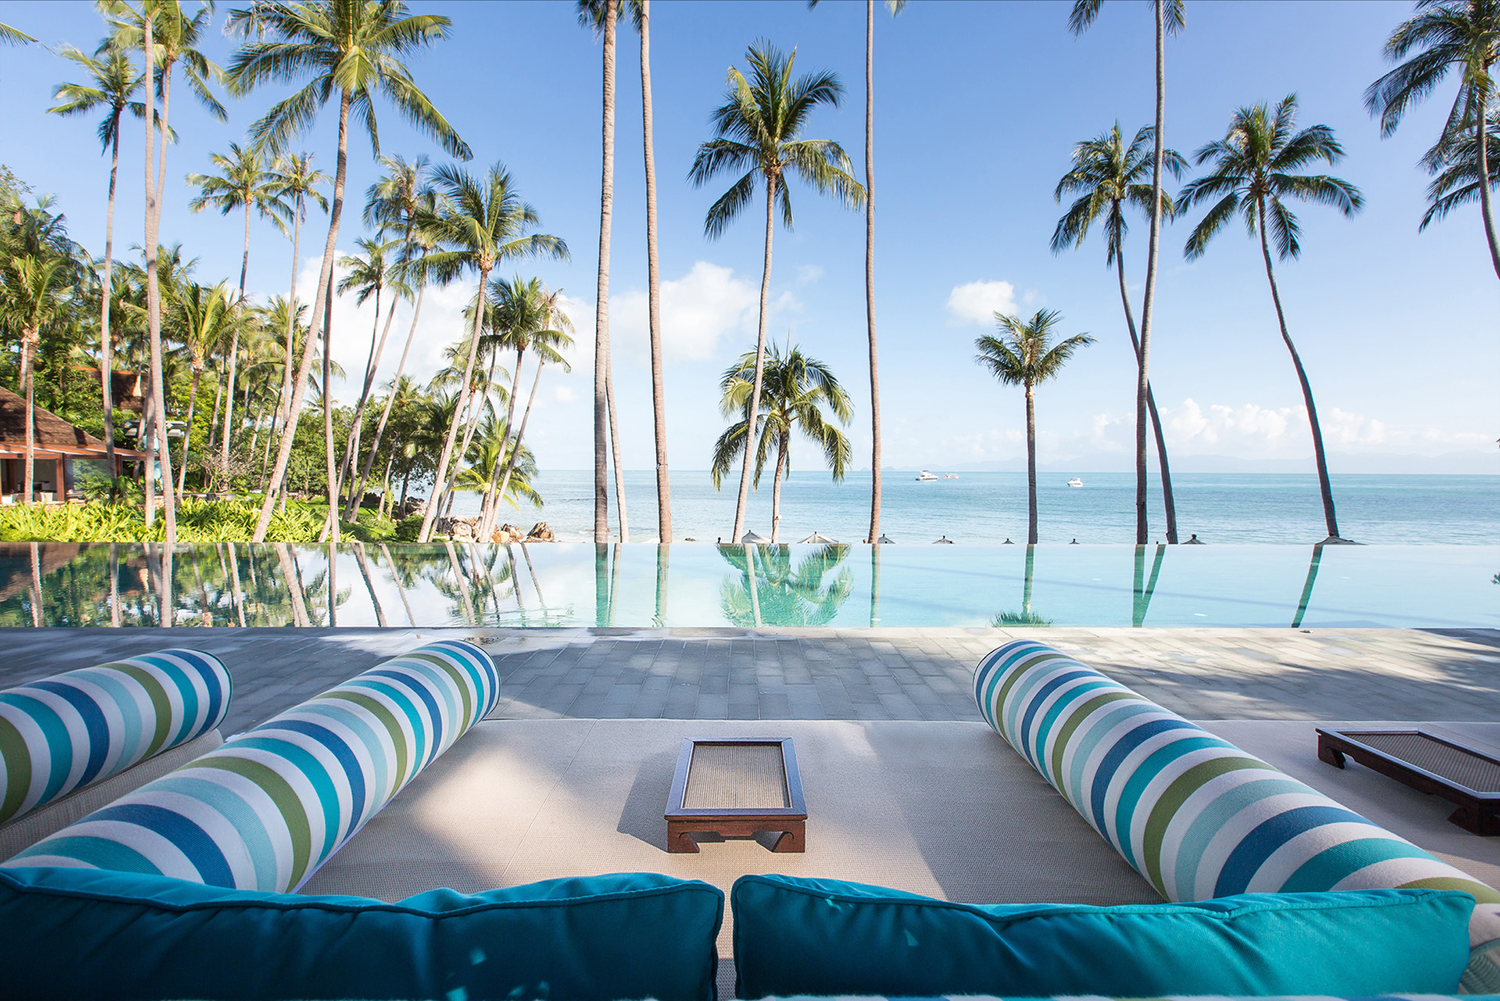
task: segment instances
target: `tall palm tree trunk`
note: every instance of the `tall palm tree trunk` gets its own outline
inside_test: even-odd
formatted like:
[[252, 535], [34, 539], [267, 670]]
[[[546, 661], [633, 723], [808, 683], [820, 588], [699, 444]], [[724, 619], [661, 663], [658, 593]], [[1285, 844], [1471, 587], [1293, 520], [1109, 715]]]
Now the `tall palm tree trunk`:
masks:
[[1328, 536], [1327, 541], [1342, 541], [1339, 534], [1323, 442], [1311, 388], [1298, 353], [1289, 335], [1270, 256], [1265, 227], [1266, 223], [1264, 201], [1259, 201], [1257, 208], [1263, 257], [1281, 334], [1292, 359], [1304, 398], [1313, 443]]
[[751, 397], [747, 411], [747, 435], [733, 531], [731, 541], [738, 541], [744, 535], [746, 510], [751, 477], [750, 473], [763, 379], [765, 342], [766, 338], [769, 285], [772, 261], [772, 247], [774, 228], [774, 200], [777, 178], [773, 176], [766, 178], [766, 219], [763, 273], [760, 292], [757, 349]]
[[651, 358], [659, 545], [672, 542], [672, 521], [666, 438], [665, 393], [660, 320], [660, 288], [657, 233], [657, 193], [654, 163], [653, 117], [649, 46], [650, 0], [640, 0], [640, 56], [642, 87], [648, 274], [648, 317]]
[[[153, 177], [155, 136], [153, 117], [154, 102], [149, 92], [151, 55], [154, 51], [153, 18], [147, 15], [144, 19], [148, 93], [146, 125], [147, 142], [145, 228], [148, 328], [153, 407], [150, 451], [156, 454], [160, 463], [163, 488], [164, 541], [169, 553], [176, 540], [175, 496], [172, 487], [170, 451], [167, 446], [161, 327], [161, 302], [158, 267], [161, 184], [160, 173]], [[167, 143], [171, 66], [167, 63], [162, 69], [162, 100], [160, 170], [164, 173], [165, 147]], [[146, 524], [151, 525], [153, 479], [152, 472], [148, 467]], [[163, 574], [163, 609], [171, 610], [170, 580]]]
[[880, 536], [881, 482], [881, 440], [880, 407], [874, 290], [873, 138], [873, 40], [874, 0], [866, 0], [866, 90], [865, 157], [866, 179], [865, 183], [866, 237], [865, 274], [871, 396], [872, 446], [872, 473], [870, 522], [867, 541], [873, 544]]
[[422, 304], [425, 287], [425, 282], [419, 286], [411, 324], [404, 348], [393, 378], [393, 389], [387, 400], [371, 444], [370, 451], [363, 468], [355, 492], [355, 496], [362, 496], [366, 482], [371, 471], [395, 400], [395, 386], [402, 374], [411, 346]]
[[[1167, 540], [1169, 544], [1177, 544], [1178, 538], [1174, 495], [1171, 482], [1168, 458], [1162, 427], [1151, 386], [1147, 381], [1147, 407], [1158, 453], [1164, 500]], [[1132, 345], [1139, 365], [1140, 359], [1140, 343], [1138, 339], [1124, 274], [1123, 251], [1116, 253], [1117, 271], [1122, 301]]]
[[190, 441], [192, 432], [194, 411], [202, 370], [201, 366], [194, 366], [188, 405], [177, 489], [179, 494], [184, 493]]
[[1487, 117], [1485, 112], [1488, 105], [1488, 87], [1483, 87], [1478, 95], [1477, 124], [1477, 173], [1482, 216], [1487, 241], [1496, 275], [1500, 277], [1500, 240], [1497, 236], [1494, 219], [1490, 186], [1486, 181], [1489, 176], [1489, 156], [1487, 134]]
[[1028, 477], [1028, 545], [1035, 545], [1038, 541], [1038, 524], [1036, 482], [1036, 468], [1034, 396], [1034, 386], [1029, 381], [1025, 386], [1025, 393]]
[[515, 461], [518, 454], [541, 377], [543, 365], [539, 358], [536, 373], [522, 420], [509, 454], [506, 458], [505, 466], [494, 495], [489, 531], [493, 531], [493, 522], [498, 519], [498, 511], [511, 477]]
[[[288, 413], [276, 461], [260, 511], [252, 541], [263, 542], [270, 522], [277, 495], [284, 482], [301, 407], [317, 344], [316, 332], [322, 319], [332, 280], [333, 261], [342, 209], [347, 167], [347, 129], [351, 100], [348, 91], [341, 93], [339, 117], [337, 162], [329, 227], [317, 291], [314, 298], [308, 336], [288, 406]], [[293, 329], [295, 324], [295, 299], [292, 305]], [[328, 388], [325, 382], [324, 395], [328, 396]]]
[[[372, 350], [360, 398], [354, 413], [339, 477], [341, 490], [358, 462], [363, 419], [383, 351], [400, 297], [396, 294], [390, 304], [386, 321], [377, 345], [372, 329]], [[351, 489], [346, 508], [346, 520], [354, 520], [362, 497], [363, 479], [360, 480], [360, 492]], [[376, 302], [376, 320], [378, 324], [380, 293], [377, 289]]]
[[25, 504], [32, 504], [35, 499], [34, 485], [35, 449], [34, 386], [35, 348], [35, 339], [37, 334], [29, 329], [23, 341], [22, 360], [24, 390], [26, 395], [26, 429], [23, 496]]
[[[496, 491], [502, 476], [502, 464], [506, 476], [509, 472], [509, 463], [497, 462], [483, 500], [478, 534], [475, 536], [482, 541], [492, 534], [498, 506]], [[516, 359], [508, 401], [504, 430], [504, 440], [509, 442], [514, 428], [514, 414], [525, 348], [519, 348], [516, 353]], [[538, 361], [538, 379], [542, 364]], [[505, 451], [502, 441], [502, 458]], [[510, 453], [514, 456], [514, 445]]]
[[1156, 108], [1155, 112], [1151, 219], [1149, 231], [1147, 272], [1138, 356], [1138, 375], [1135, 438], [1136, 442], [1136, 545], [1146, 545], [1149, 533], [1147, 507], [1147, 438], [1150, 335], [1155, 296], [1161, 217], [1165, 83], [1164, 50], [1165, 31], [1163, 0], [1154, 0]]
[[[226, 486], [229, 485], [229, 452], [232, 444], [233, 428], [234, 393], [238, 356], [239, 326], [236, 324], [231, 337], [227, 383], [227, 398], [225, 402], [223, 433], [221, 444], [220, 467], [223, 472]], [[239, 287], [239, 308], [244, 308], [246, 279], [248, 266], [249, 245], [250, 203], [247, 199], [244, 210], [242, 266]]]
[[[331, 380], [332, 376], [331, 345], [331, 321], [333, 286], [331, 279], [326, 287], [323, 322], [322, 393], [328, 506], [327, 523], [324, 530], [334, 544], [340, 542], [340, 526], [337, 491], [338, 485], [334, 441]], [[331, 595], [330, 600], [330, 625], [334, 614], [333, 599]], [[330, 550], [330, 572], [334, 558]]]
[[778, 456], [773, 478], [773, 501], [772, 524], [770, 541], [773, 545], [779, 541], [779, 526], [781, 518], [781, 490], [783, 475], [787, 462], [789, 443], [789, 435], [784, 433], [778, 436]]
[[112, 388], [113, 350], [110, 322], [112, 278], [113, 227], [120, 142], [120, 121], [123, 108], [116, 108], [112, 117], [113, 138], [106, 224], [106, 238], [101, 295], [101, 385], [103, 420], [103, 433], [109, 474], [112, 478], [118, 475], [115, 453]]
[[616, 22], [617, 0], [606, 0], [603, 48], [603, 79], [601, 215], [596, 303], [596, 321], [594, 375], [594, 536], [596, 545], [608, 542], [607, 432], [607, 383], [609, 340], [608, 317], [609, 266], [612, 213], [614, 161], [614, 107]]
[[615, 485], [615, 491], [621, 542], [629, 542], [628, 520], [619, 439], [616, 403], [612, 377], [612, 359], [606, 359], [606, 393], [611, 452]]
[[[440, 456], [433, 483], [433, 495], [426, 506], [418, 542], [429, 542], [433, 523], [439, 509], [440, 497], [439, 492], [447, 478], [449, 463], [452, 457], [459, 423], [464, 415], [464, 407], [455, 408], [454, 416], [450, 424]], [[483, 296], [490, 269], [481, 266], [475, 301], [474, 318], [463, 378], [461, 385], [467, 388], [471, 385], [475, 361], [477, 353], [484, 310]]]
[[304, 201], [299, 193], [294, 206], [294, 217], [292, 270], [288, 306], [288, 316], [285, 337], [285, 354], [282, 385], [276, 416], [273, 422], [273, 431], [277, 424], [284, 429], [288, 420], [295, 364], [294, 347], [297, 306], [296, 293], [301, 220]]

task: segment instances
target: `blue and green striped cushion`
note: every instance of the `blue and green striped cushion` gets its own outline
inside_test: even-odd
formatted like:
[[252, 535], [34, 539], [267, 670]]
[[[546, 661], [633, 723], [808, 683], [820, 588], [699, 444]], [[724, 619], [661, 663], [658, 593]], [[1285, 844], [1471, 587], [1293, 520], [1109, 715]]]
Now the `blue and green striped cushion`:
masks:
[[479, 647], [459, 640], [432, 643], [382, 664], [226, 742], [221, 747], [118, 800], [23, 851], [5, 866], [70, 866], [164, 875], [225, 888], [282, 892], [296, 888], [399, 791], [492, 708], [498, 698], [499, 678], [491, 658]]
[[232, 682], [222, 663], [211, 655], [187, 649], [168, 649], [98, 666], [72, 671], [0, 692], [0, 823], [5, 823], [76, 790], [120, 772], [167, 749], [191, 740], [217, 727], [227, 713]]
[[1265, 763], [1043, 643], [1027, 640], [1008, 643], [983, 657], [975, 673], [975, 695], [984, 718], [1132, 865], [1169, 901], [1193, 901], [1245, 893], [1420, 887], [1465, 890], [1478, 900], [1470, 926], [1471, 945], [1478, 951], [1464, 983], [1468, 989], [1500, 987], [1500, 970], [1488, 956], [1500, 936], [1500, 893]]

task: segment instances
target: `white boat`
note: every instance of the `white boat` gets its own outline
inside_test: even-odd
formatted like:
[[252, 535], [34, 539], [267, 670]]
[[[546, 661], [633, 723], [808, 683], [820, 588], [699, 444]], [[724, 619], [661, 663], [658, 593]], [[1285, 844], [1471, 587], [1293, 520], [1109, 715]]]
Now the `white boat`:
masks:
[[936, 481], [940, 478], [926, 470], [922, 470], [919, 475], [915, 479], [918, 481]]
[[944, 474], [943, 479], [959, 479], [959, 474]]
[[1067, 481], [1067, 486], [1071, 488], [1079, 488], [1083, 487], [1083, 482], [1080, 477], [1075, 477]]

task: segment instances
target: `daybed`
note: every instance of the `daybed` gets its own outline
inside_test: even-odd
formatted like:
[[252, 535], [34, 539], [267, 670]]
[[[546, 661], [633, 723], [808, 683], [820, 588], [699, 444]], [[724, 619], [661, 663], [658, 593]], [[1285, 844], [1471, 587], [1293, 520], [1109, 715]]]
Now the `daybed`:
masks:
[[[505, 852], [506, 811], [550, 841], [568, 834], [539, 819], [570, 790], [538, 769], [536, 801], [496, 795], [529, 763], [485, 754], [527, 726], [497, 722], [468, 740], [337, 859], [332, 854], [494, 706], [500, 679], [479, 648], [449, 641], [416, 650], [299, 706], [32, 846], [0, 868], [0, 968], [9, 997], [228, 997], [659, 998], [712, 999], [724, 895], [714, 884], [667, 875], [603, 874], [491, 890], [478, 859]], [[1463, 973], [1467, 987], [1485, 989], [1498, 894], [1357, 816], [1229, 745], [1040, 644], [1008, 644], [981, 662], [975, 688], [988, 721], [1160, 892], [1172, 899], [1225, 898], [1198, 905], [964, 905], [821, 876], [817, 840], [857, 847], [826, 810], [809, 821], [809, 857], [765, 856], [750, 865], [804, 866], [803, 876], [746, 876], [735, 885], [733, 939], [744, 997], [778, 993], [1212, 994], [1454, 992]], [[597, 804], [620, 815], [613, 841], [672, 873], [711, 872], [714, 856], [645, 855], [658, 833], [642, 820], [665, 799], [652, 784], [654, 753], [632, 760], [619, 722], [558, 721], [558, 731], [578, 735], [564, 768], [603, 762], [587, 780], [627, 781], [626, 801], [560, 803], [581, 817]], [[431, 845], [436, 852], [382, 885], [447, 883], [484, 891], [429, 890], [400, 901], [287, 892], [354, 885], [392, 863], [390, 844]], [[1082, 882], [1116, 872], [1053, 811], [1059, 846]], [[862, 730], [856, 724], [786, 725], [852, 748]], [[902, 734], [943, 733], [976, 748], [974, 724], [906, 724]], [[978, 813], [943, 831], [962, 870], [966, 829], [987, 823]], [[1184, 796], [1181, 778], [1211, 759], [1220, 778]], [[986, 779], [970, 762], [933, 760], [916, 768], [954, 767], [976, 791]], [[828, 779], [849, 797], [870, 796], [851, 771]], [[652, 740], [676, 744], [683, 724], [654, 720]], [[493, 825], [477, 824], [472, 799], [495, 811]], [[590, 870], [569, 844], [552, 856]], [[990, 799], [972, 796], [1003, 827]], [[820, 793], [808, 775], [810, 810]]]

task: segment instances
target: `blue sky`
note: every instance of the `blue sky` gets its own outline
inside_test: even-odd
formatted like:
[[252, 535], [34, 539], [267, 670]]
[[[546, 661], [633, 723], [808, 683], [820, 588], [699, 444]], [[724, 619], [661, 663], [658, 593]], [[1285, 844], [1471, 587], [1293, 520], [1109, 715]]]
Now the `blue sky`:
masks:
[[[876, 48], [877, 293], [887, 463], [905, 469], [1024, 463], [1022, 398], [971, 361], [987, 308], [1060, 309], [1065, 333], [1087, 331], [1099, 339], [1038, 392], [1039, 460], [1085, 470], [1130, 468], [1134, 403], [1133, 364], [1113, 275], [1099, 241], [1057, 258], [1047, 244], [1061, 209], [1051, 198], [1074, 143], [1120, 122], [1128, 132], [1149, 121], [1153, 101], [1150, 9], [1143, 3], [1110, 3], [1081, 39], [1066, 31], [1067, 4], [917, 2], [896, 19], [878, 9]], [[1330, 124], [1349, 155], [1332, 172], [1361, 186], [1368, 205], [1352, 221], [1318, 206], [1301, 207], [1304, 256], [1277, 268], [1289, 325], [1313, 384], [1334, 472], [1499, 472], [1500, 295], [1473, 206], [1418, 235], [1427, 177], [1416, 165], [1452, 99], [1452, 80], [1386, 141], [1362, 107], [1363, 88], [1385, 70], [1379, 47], [1410, 7], [1396, 3], [1190, 3], [1187, 30], [1167, 43], [1167, 144], [1187, 154], [1220, 135], [1236, 106], [1299, 94], [1302, 124]], [[671, 461], [674, 469], [703, 470], [722, 424], [715, 389], [720, 371], [753, 343], [762, 247], [758, 205], [716, 242], [703, 238], [703, 213], [725, 186], [693, 189], [685, 175], [724, 89], [725, 71], [756, 38], [796, 51], [799, 71], [834, 69], [847, 87], [843, 108], [817, 112], [806, 134], [835, 140], [863, 160], [863, 4], [843, 2], [682, 3], [653, 3], [652, 57]], [[474, 148], [473, 170], [503, 160], [550, 232], [569, 241], [572, 262], [517, 262], [511, 269], [567, 291], [580, 337], [572, 376], [549, 370], [527, 435], [544, 468], [586, 468], [591, 458], [591, 343], [598, 227], [600, 46], [565, 3], [416, 3], [413, 9], [450, 15], [454, 36], [410, 63], [418, 81]], [[1311, 448], [1294, 373], [1278, 333], [1257, 245], [1237, 226], [1225, 230], [1198, 263], [1181, 259], [1193, 218], [1165, 229], [1151, 370], [1176, 469], [1311, 468]], [[770, 333], [828, 362], [855, 395], [854, 448], [868, 467], [862, 216], [795, 187], [796, 230], [776, 232]], [[74, 239], [101, 250], [106, 172], [90, 121], [45, 115], [55, 84], [75, 78], [72, 66], [37, 46], [0, 52], [0, 160], [66, 211]], [[626, 468], [652, 464], [650, 382], [646, 364], [644, 214], [638, 43], [628, 28], [620, 36], [611, 311]], [[238, 278], [239, 220], [189, 212], [185, 173], [200, 171], [286, 90], [269, 87], [229, 105], [230, 121], [220, 124], [182, 96], [175, 101], [162, 239], [199, 257], [198, 279]], [[95, 45], [101, 24], [89, 3], [5, 3], [0, 18], [51, 44]], [[429, 294], [414, 353], [417, 375], [434, 372], [442, 347], [459, 336], [459, 311], [473, 284]], [[249, 287], [258, 296], [284, 292], [291, 274], [290, 245], [266, 224], [253, 226]], [[124, 143], [117, 235], [122, 255], [140, 239], [141, 135], [137, 125]], [[338, 246], [351, 252], [364, 188], [378, 175], [367, 140], [351, 140], [350, 202]], [[351, 373], [362, 368], [370, 314], [340, 303], [335, 354]], [[379, 109], [383, 151], [445, 157], [386, 106]], [[1137, 309], [1144, 277], [1146, 223], [1133, 219], [1126, 259]], [[327, 113], [303, 141], [331, 173], [336, 117]], [[323, 233], [309, 225], [298, 284], [310, 292]], [[207, 51], [227, 65], [235, 42], [221, 35], [222, 6]]]

